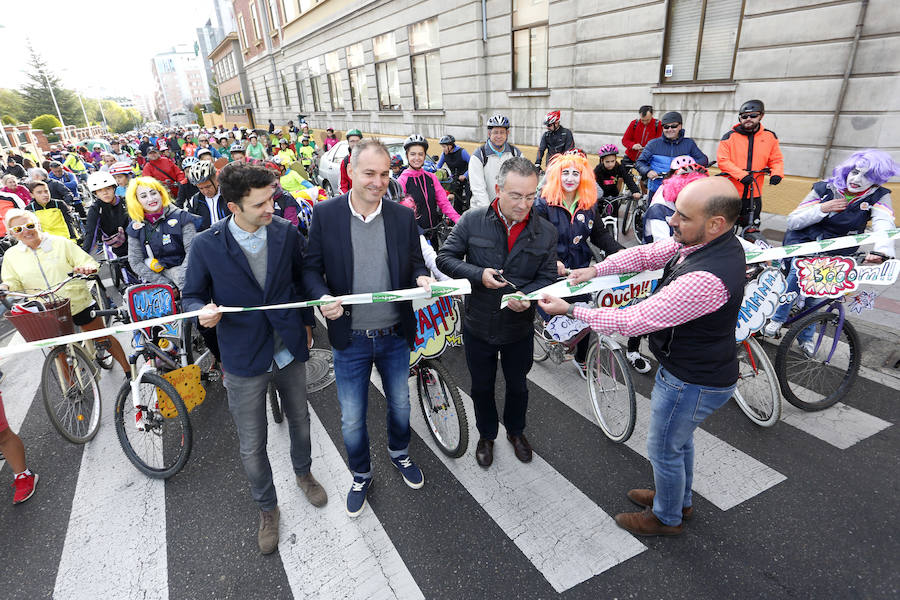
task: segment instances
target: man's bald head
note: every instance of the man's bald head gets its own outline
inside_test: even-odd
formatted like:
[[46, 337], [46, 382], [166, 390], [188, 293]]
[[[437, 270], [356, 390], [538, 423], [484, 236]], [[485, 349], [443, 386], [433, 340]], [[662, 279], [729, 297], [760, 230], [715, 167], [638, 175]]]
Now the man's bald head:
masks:
[[740, 213], [741, 201], [734, 186], [723, 177], [710, 177], [690, 182], [678, 195], [676, 202], [676, 213], [670, 221], [676, 240], [687, 245], [710, 242], [733, 227]]

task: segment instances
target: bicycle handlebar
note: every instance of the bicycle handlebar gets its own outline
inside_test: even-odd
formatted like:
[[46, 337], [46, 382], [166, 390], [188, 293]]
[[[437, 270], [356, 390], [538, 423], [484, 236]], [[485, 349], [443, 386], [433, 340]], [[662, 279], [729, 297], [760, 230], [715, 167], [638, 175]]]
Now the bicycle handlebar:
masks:
[[118, 308], [116, 309], [92, 310], [90, 314], [92, 318], [101, 317], [124, 317], [124, 311]]

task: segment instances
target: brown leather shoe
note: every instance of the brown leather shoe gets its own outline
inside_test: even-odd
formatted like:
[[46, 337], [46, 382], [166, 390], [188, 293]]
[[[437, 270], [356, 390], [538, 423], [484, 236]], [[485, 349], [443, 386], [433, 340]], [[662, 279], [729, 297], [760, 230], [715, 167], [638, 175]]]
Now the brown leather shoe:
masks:
[[490, 467], [493, 461], [493, 451], [494, 441], [492, 440], [482, 438], [478, 441], [475, 454], [477, 463], [484, 468]]
[[296, 475], [296, 480], [297, 484], [303, 492], [310, 504], [316, 507], [323, 507], [327, 502], [327, 493], [318, 481], [314, 477], [310, 471], [303, 475]]
[[515, 456], [522, 462], [526, 463], [532, 461], [532, 449], [524, 434], [516, 435], [511, 435], [507, 434], [507, 438], [514, 448]]
[[[648, 489], [633, 489], [627, 492], [627, 497], [635, 504], [643, 508], [652, 508], [653, 502], [655, 495], [655, 491]], [[693, 515], [693, 506], [682, 508], [683, 520], [690, 520]]]
[[278, 547], [279, 535], [279, 526], [280, 514], [277, 505], [273, 510], [269, 511], [259, 510], [260, 520], [258, 534], [258, 542], [259, 548], [262, 554], [269, 554], [275, 551]]
[[673, 536], [681, 534], [683, 530], [683, 525], [672, 526], [668, 526], [662, 523], [655, 515], [651, 509], [647, 508], [640, 512], [624, 513], [616, 514], [615, 519], [616, 523], [622, 528], [635, 535], [646, 536]]

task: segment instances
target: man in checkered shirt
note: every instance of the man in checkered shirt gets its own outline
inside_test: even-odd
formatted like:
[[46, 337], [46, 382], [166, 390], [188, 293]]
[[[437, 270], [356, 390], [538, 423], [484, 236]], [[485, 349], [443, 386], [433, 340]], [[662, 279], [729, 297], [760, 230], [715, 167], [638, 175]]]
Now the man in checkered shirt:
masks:
[[569, 278], [578, 283], [599, 276], [664, 268], [664, 274], [654, 294], [639, 304], [623, 309], [573, 307], [559, 298], [545, 296], [538, 304], [549, 314], [565, 314], [588, 323], [595, 331], [630, 336], [649, 334], [650, 349], [660, 363], [651, 397], [651, 417], [648, 438], [648, 455], [653, 468], [655, 489], [631, 489], [626, 496], [644, 511], [618, 514], [615, 518], [619, 526], [637, 535], [679, 535], [683, 528], [682, 521], [693, 516], [691, 489], [694, 457], [693, 434], [702, 421], [730, 399], [739, 375], [734, 331], [745, 285], [745, 254], [732, 229], [742, 206], [734, 186], [723, 178], [715, 177], [691, 182], [678, 196], [670, 222], [674, 238], [621, 251], [599, 264], [574, 271]]

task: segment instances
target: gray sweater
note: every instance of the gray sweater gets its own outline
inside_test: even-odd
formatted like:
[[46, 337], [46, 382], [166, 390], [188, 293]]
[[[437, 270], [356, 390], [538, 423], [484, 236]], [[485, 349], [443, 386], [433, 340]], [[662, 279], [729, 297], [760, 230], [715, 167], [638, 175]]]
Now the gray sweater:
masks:
[[[353, 276], [352, 293], [363, 293], [388, 291], [391, 286], [383, 215], [380, 214], [368, 223], [364, 223], [358, 218], [351, 215], [351, 243], [353, 250]], [[370, 329], [381, 329], [399, 323], [400, 317], [395, 303], [379, 303], [354, 306], [351, 313], [351, 329], [357, 330]]]

